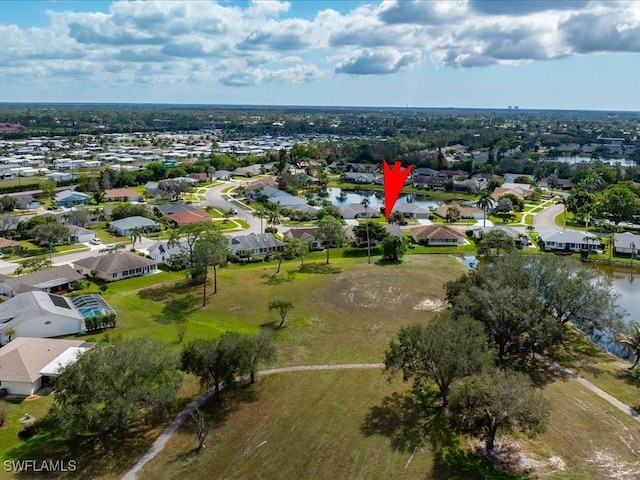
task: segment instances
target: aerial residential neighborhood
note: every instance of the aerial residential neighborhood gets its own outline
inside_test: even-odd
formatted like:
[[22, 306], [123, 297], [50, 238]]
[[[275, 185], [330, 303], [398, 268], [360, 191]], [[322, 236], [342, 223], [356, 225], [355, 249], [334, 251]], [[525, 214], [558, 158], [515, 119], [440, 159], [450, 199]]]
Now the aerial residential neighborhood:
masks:
[[[582, 289], [612, 310], [597, 311], [598, 325], [616, 325], [621, 316], [612, 300], [617, 293], [596, 280], [598, 264], [631, 269], [640, 245], [637, 209], [607, 202], [622, 189], [637, 198], [636, 183], [602, 182], [616, 167], [598, 163], [596, 176], [551, 160], [533, 176], [512, 164], [523, 152], [506, 151], [490, 165], [482, 148], [428, 149], [400, 161], [414, 168], [391, 212], [386, 213], [381, 161], [328, 161], [318, 150], [329, 137], [293, 135], [269, 142], [253, 136], [260, 149], [251, 149], [249, 138], [241, 140], [249, 153], [229, 149], [219, 130], [191, 133], [145, 133], [79, 137], [76, 146], [55, 137], [3, 141], [5, 159], [32, 161], [37, 153], [38, 167], [62, 174], [55, 182], [44, 170], [31, 176], [42, 179], [24, 184], [7, 175], [7, 193], [0, 193], [0, 298], [0, 392], [13, 408], [13, 428], [23, 436], [37, 432], [38, 418], [49, 418], [58, 407], [56, 386], [67, 381], [65, 374], [102, 355], [102, 345], [118, 345], [124, 362], [126, 349], [187, 352], [201, 341], [238, 343], [250, 331], [299, 334], [310, 328], [317, 333], [313, 344], [323, 345], [329, 328], [343, 336], [344, 317], [371, 325], [369, 332], [351, 339], [354, 354], [344, 355], [357, 366], [362, 358], [356, 352], [384, 352], [384, 342], [397, 335], [400, 342], [408, 324], [380, 323], [379, 317], [396, 318], [396, 308], [406, 309], [406, 318], [428, 318], [427, 328], [444, 328], [449, 319], [444, 310], [492, 300], [475, 298], [475, 288], [453, 286], [475, 275], [489, 275], [488, 291], [513, 289], [521, 280], [495, 285], [510, 276], [499, 269], [527, 272], [528, 268], [509, 266], [519, 258], [534, 258], [550, 283], [556, 281], [550, 268], [585, 277]], [[505, 359], [523, 354], [553, 355], [556, 336], [534, 344], [501, 345], [501, 337], [488, 337]], [[311, 364], [324, 361], [301, 345], [275, 342], [283, 357], [277, 365]], [[634, 351], [617, 342], [625, 327], [619, 337], [589, 338], [619, 357], [633, 359]], [[383, 158], [385, 145], [365, 138], [347, 137], [347, 141], [377, 146]], [[476, 169], [495, 170], [503, 161], [512, 171], [473, 173]], [[574, 323], [588, 334], [591, 316]], [[481, 309], [473, 315], [480, 322], [490, 322]], [[209, 392], [219, 399], [230, 394], [215, 388]], [[514, 305], [499, 300], [491, 312]], [[581, 262], [545, 266], [547, 261], [570, 262], [572, 257]], [[531, 326], [523, 325], [518, 335], [531, 335]], [[625, 179], [635, 174], [634, 167], [626, 167]], [[389, 374], [396, 358], [386, 357]], [[408, 299], [395, 308], [395, 296]], [[185, 373], [199, 375], [184, 363]], [[69, 160], [59, 163], [60, 149]], [[153, 343], [170, 340], [174, 347]], [[385, 302], [382, 291], [394, 292]], [[275, 361], [265, 356], [265, 367]], [[374, 333], [382, 327], [384, 338]]]
[[204, 480], [639, 480], [640, 472], [640, 99], [638, 95], [640, 1], [378, 0], [369, 1], [199, 0], [10, 1], [0, 3], [0, 480]]

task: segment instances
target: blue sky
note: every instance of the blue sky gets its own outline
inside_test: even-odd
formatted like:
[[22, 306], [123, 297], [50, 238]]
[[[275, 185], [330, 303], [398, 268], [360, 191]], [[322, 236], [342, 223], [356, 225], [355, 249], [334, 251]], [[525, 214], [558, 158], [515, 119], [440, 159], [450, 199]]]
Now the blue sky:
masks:
[[640, 70], [640, 2], [607, 0], [527, 0], [333, 1], [152, 1], [73, 1], [1, 0], [0, 11], [0, 102], [104, 102], [322, 105], [504, 108], [512, 104], [525, 108], [640, 110], [640, 96], [636, 94]]

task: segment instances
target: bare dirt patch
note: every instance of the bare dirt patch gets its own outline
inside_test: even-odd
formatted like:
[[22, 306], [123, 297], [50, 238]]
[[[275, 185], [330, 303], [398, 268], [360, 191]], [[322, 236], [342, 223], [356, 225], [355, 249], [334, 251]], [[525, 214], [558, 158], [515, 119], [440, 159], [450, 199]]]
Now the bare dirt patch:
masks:
[[436, 298], [426, 298], [414, 306], [414, 310], [423, 311], [429, 311], [438, 312], [443, 311], [447, 308], [447, 304], [443, 300]]
[[449, 258], [425, 257], [412, 258], [402, 264], [377, 268], [358, 268], [341, 274], [335, 279], [329, 292], [333, 305], [353, 309], [392, 311], [398, 314], [407, 314], [419, 312], [437, 312], [445, 309], [443, 282], [456, 277], [460, 274]]

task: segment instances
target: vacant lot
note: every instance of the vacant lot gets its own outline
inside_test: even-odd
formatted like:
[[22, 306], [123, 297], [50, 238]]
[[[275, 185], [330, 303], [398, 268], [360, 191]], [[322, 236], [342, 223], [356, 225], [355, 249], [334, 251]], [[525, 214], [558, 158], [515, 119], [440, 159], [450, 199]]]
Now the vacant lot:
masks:
[[207, 306], [202, 308], [202, 287], [189, 285], [183, 273], [163, 273], [110, 285], [104, 296], [118, 313], [119, 330], [124, 335], [151, 335], [177, 344], [177, 336], [172, 318], [185, 313], [190, 320], [184, 342], [194, 338], [216, 336], [229, 329], [247, 333], [257, 331], [261, 325], [276, 321], [275, 314], [270, 314], [267, 307], [270, 300], [277, 297], [292, 300], [295, 306], [285, 327], [277, 332], [279, 343], [278, 365], [321, 363], [376, 362], [381, 360], [385, 347], [401, 326], [421, 320], [427, 320], [444, 307], [444, 282], [457, 277], [464, 271], [461, 263], [451, 257], [414, 255], [407, 257], [402, 265], [368, 265], [365, 258], [336, 258], [326, 271], [320, 264], [315, 270], [326, 273], [298, 273], [299, 262], [284, 262], [280, 274], [273, 278], [277, 264], [272, 263], [220, 269], [218, 277], [218, 294], [209, 296]]
[[[141, 478], [186, 479], [207, 477], [208, 472], [216, 472], [216, 479], [261, 479], [296, 480], [301, 478], [372, 479], [406, 478], [411, 479], [518, 479], [516, 475], [499, 474], [444, 439], [440, 428], [429, 427], [428, 414], [408, 410], [403, 396], [407, 387], [398, 381], [388, 383], [383, 372], [376, 370], [346, 371], [342, 370], [287, 373], [261, 378], [254, 390], [238, 392], [218, 411], [211, 403], [205, 408], [211, 419], [211, 428], [205, 451], [195, 453], [196, 437], [191, 425], [187, 424], [170, 440], [164, 451], [141, 472]], [[520, 463], [542, 479], [634, 480], [640, 477], [639, 446], [640, 422], [620, 412], [574, 381], [557, 380], [543, 388], [543, 394], [552, 404], [551, 421], [546, 433], [531, 440], [523, 438], [506, 442], [505, 448], [515, 446], [521, 450]]]

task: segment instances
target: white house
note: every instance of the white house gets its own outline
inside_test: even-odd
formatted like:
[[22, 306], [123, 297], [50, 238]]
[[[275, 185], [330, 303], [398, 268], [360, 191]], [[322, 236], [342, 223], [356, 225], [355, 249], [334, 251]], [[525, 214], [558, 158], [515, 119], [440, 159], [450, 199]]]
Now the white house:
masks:
[[66, 227], [69, 231], [71, 243], [85, 243], [90, 241], [95, 238], [95, 233], [91, 230], [79, 226], [73, 225], [66, 225]]
[[8, 336], [6, 332], [11, 328], [14, 332], [13, 337], [29, 337], [48, 338], [83, 333], [87, 330], [84, 318], [69, 300], [65, 297], [40, 291], [31, 291], [25, 293], [21, 293], [0, 304], [0, 342], [6, 341]]
[[147, 249], [148, 255], [151, 259], [157, 262], [166, 264], [170, 262], [173, 257], [188, 255], [189, 250], [187, 242], [185, 239], [181, 239], [179, 245], [169, 245], [169, 241], [165, 240], [156, 242]]
[[640, 252], [640, 235], [629, 233], [631, 232], [625, 232], [623, 233], [616, 233], [614, 237], [614, 249], [615, 253], [628, 254], [629, 256], [633, 252], [635, 258]]
[[553, 231], [543, 232], [539, 234], [538, 240], [544, 250], [568, 251], [579, 252], [583, 250], [588, 250], [592, 251], [600, 248], [601, 242], [599, 238], [591, 233], [567, 229], [560, 231]]
[[119, 236], [130, 236], [135, 228], [143, 232], [155, 231], [160, 229], [161, 227], [159, 223], [146, 217], [138, 216], [133, 216], [109, 222], [109, 228]]
[[36, 393], [49, 378], [57, 376], [63, 368], [76, 361], [78, 357], [94, 345], [80, 340], [70, 340], [48, 339], [28, 337], [18, 337], [0, 349], [0, 389], [6, 389], [8, 394], [13, 395], [27, 396]]

